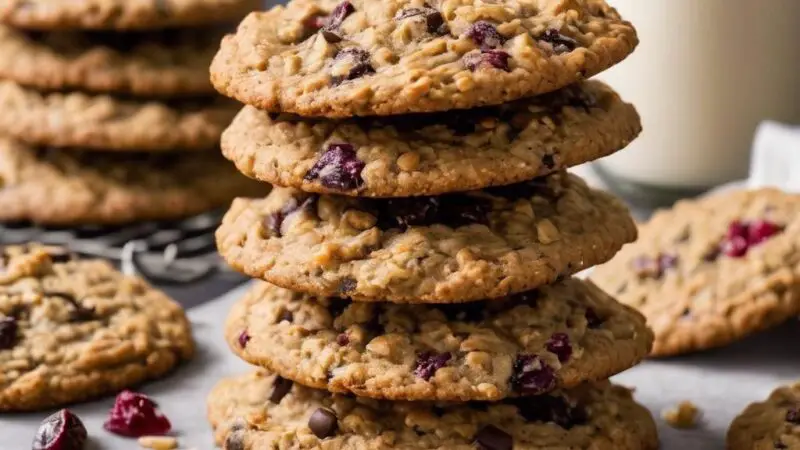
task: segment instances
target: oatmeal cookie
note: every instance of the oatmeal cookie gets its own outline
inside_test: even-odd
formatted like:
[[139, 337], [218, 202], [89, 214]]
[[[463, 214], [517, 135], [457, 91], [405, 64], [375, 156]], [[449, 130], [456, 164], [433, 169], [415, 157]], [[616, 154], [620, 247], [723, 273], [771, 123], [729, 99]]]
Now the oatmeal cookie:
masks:
[[766, 401], [750, 404], [731, 424], [727, 434], [727, 449], [732, 450], [800, 450], [800, 382], [775, 389]]

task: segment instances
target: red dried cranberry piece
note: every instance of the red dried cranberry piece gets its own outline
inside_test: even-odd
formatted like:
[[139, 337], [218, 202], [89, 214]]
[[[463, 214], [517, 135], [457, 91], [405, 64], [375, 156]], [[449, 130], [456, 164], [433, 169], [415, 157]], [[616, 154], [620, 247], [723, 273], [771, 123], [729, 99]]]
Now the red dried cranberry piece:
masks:
[[731, 238], [726, 240], [722, 243], [721, 250], [725, 255], [730, 257], [737, 258], [745, 256], [748, 250], [749, 246], [746, 238], [741, 236], [735, 236]]
[[726, 239], [729, 240], [735, 237], [739, 237], [746, 238], [748, 234], [748, 223], [736, 220], [730, 223], [726, 235]]
[[453, 356], [449, 353], [437, 354], [433, 352], [425, 352], [418, 355], [415, 371], [414, 370], [415, 375], [427, 381], [434, 375], [437, 370], [446, 365], [446, 364]]
[[319, 15], [315, 15], [307, 18], [303, 23], [304, 27], [309, 29], [316, 30], [323, 28], [326, 22], [326, 16]]
[[508, 63], [510, 56], [507, 52], [500, 50], [484, 50], [479, 53], [472, 53], [465, 55], [463, 60], [466, 67], [473, 72], [482, 67], [490, 67], [510, 72], [510, 68]]
[[784, 419], [788, 422], [796, 425], [800, 425], [800, 409], [799, 411], [796, 407], [788, 410]]
[[782, 231], [782, 227], [767, 220], [758, 220], [749, 224], [747, 232], [747, 238], [749, 246], [754, 246], [760, 244], [781, 231]]
[[344, 143], [333, 143], [328, 145], [327, 149], [312, 167], [305, 175], [305, 179], [310, 181], [318, 179], [323, 186], [333, 189], [346, 190], [357, 188], [363, 184], [363, 180], [361, 177], [361, 172], [365, 166], [364, 162], [358, 159], [354, 148], [352, 145]]
[[58, 412], [51, 415], [42, 421], [36, 433], [32, 446], [32, 450], [80, 450], [84, 449], [87, 438], [87, 431], [83, 423], [77, 416], [67, 409], [63, 409]]
[[572, 354], [572, 349], [569, 337], [566, 333], [562, 333], [554, 333], [547, 342], [546, 346], [549, 352], [556, 354], [560, 362], [563, 363], [569, 360]]
[[355, 12], [354, 6], [347, 0], [345, 0], [338, 4], [329, 15], [325, 21], [323, 28], [329, 31], [333, 30], [339, 27], [346, 17]]
[[237, 340], [241, 348], [245, 348], [248, 342], [250, 341], [251, 337], [247, 331], [248, 330], [243, 330], [239, 335]]
[[551, 44], [555, 53], [559, 54], [571, 52], [578, 47], [578, 43], [576, 40], [562, 34], [558, 30], [552, 29], [548, 29], [541, 35], [537, 39]]
[[17, 343], [18, 325], [16, 318], [12, 317], [4, 317], [0, 319], [0, 350], [11, 349]]
[[486, 21], [477, 21], [471, 25], [466, 34], [470, 38], [483, 50], [489, 50], [503, 45], [505, 38], [499, 33], [494, 25]]
[[163, 435], [171, 431], [171, 423], [164, 415], [157, 411], [158, 404], [145, 395], [126, 390], [119, 393], [109, 414], [108, 420], [104, 423], [104, 427], [107, 431], [127, 437], [139, 437], [147, 435]]
[[517, 356], [514, 366], [511, 382], [516, 390], [525, 395], [538, 395], [553, 390], [556, 385], [556, 376], [554, 370], [537, 356], [521, 354]]
[[342, 346], [346, 346], [350, 343], [350, 339], [347, 333], [344, 332], [337, 335], [336, 341], [338, 345]]

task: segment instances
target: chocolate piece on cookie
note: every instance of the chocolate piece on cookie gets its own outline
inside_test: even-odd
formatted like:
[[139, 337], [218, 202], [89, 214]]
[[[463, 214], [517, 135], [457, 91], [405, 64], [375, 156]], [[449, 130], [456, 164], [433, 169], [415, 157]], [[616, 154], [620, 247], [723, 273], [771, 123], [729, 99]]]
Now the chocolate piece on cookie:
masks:
[[220, 92], [261, 109], [311, 116], [346, 117], [357, 115], [387, 115], [475, 108], [553, 91], [601, 72], [626, 58], [639, 42], [634, 28], [602, 0], [541, 0], [534, 2], [445, 1], [430, 3], [420, 0], [377, 2], [366, 0], [294, 0], [265, 12], [251, 13], [240, 25], [236, 33], [225, 38], [211, 68], [212, 82]]
[[[303, 118], [288, 114], [272, 114], [246, 106], [223, 135], [222, 148], [225, 155], [246, 175], [274, 184], [314, 192], [377, 197], [430, 195], [475, 189], [523, 181], [606, 156], [626, 146], [642, 129], [635, 108], [623, 102], [615, 92], [600, 82], [588, 81], [551, 93], [498, 106], [438, 113], [349, 119], [338, 121]], [[342, 179], [337, 173], [345, 170], [350, 166], [350, 181]]]
[[641, 226], [639, 241], [626, 247], [610, 262], [597, 268], [590, 277], [600, 286], [624, 303], [640, 310], [647, 318], [656, 335], [653, 354], [659, 356], [679, 354], [725, 345], [757, 331], [773, 326], [800, 314], [800, 196], [773, 189], [761, 189], [752, 191], [733, 191], [680, 202], [674, 208], [656, 213], [649, 222]]
[[162, 376], [182, 361], [192, 357], [194, 349], [189, 322], [180, 306], [139, 278], [124, 276], [105, 260], [65, 258], [64, 249], [31, 244], [24, 246], [7, 246], [0, 250], [0, 372], [0, 411], [23, 411], [45, 409], [115, 393], [120, 390]]

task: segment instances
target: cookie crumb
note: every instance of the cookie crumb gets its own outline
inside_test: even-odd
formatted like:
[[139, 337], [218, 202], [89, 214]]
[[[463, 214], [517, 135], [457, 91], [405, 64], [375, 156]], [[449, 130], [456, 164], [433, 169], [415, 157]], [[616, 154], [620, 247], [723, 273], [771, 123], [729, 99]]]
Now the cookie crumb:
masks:
[[172, 437], [160, 436], [143, 436], [138, 439], [138, 444], [143, 448], [151, 449], [156, 450], [172, 450], [178, 448], [178, 443], [176, 439]]
[[697, 421], [700, 411], [691, 401], [683, 401], [675, 407], [667, 409], [662, 412], [662, 417], [668, 424], [674, 428], [684, 429], [693, 428], [697, 425]]

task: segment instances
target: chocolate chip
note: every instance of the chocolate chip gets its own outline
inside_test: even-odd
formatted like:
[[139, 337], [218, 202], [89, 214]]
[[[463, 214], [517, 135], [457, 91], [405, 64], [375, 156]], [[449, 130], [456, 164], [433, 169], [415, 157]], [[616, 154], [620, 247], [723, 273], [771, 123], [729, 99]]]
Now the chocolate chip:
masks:
[[331, 31], [327, 30], [323, 30], [321, 33], [324, 39], [329, 43], [337, 43], [342, 41], [343, 39], [341, 36]]
[[509, 400], [510, 403], [517, 407], [519, 413], [527, 422], [552, 422], [566, 429], [570, 429], [574, 426], [584, 424], [588, 419], [586, 412], [582, 407], [572, 405], [564, 398], [560, 396], [545, 395], [541, 395], [531, 398], [520, 398]]
[[536, 39], [538, 40], [550, 43], [557, 54], [567, 53], [573, 51], [578, 47], [578, 43], [576, 40], [562, 34], [558, 30], [552, 29], [548, 29]]
[[49, 248], [46, 250], [48, 255], [53, 263], [65, 263], [77, 259], [75, 254], [69, 250], [60, 246], [55, 248]]
[[591, 329], [595, 329], [600, 327], [606, 321], [599, 316], [593, 308], [588, 307], [585, 311], [585, 317], [587, 322], [587, 326]]
[[782, 450], [784, 449], [788, 449], [788, 447], [782, 441], [778, 440], [774, 442], [774, 449], [778, 449]]
[[338, 425], [335, 413], [326, 408], [318, 408], [311, 416], [309, 420], [308, 425], [311, 430], [318, 438], [322, 439], [333, 436], [335, 434]]
[[284, 397], [289, 393], [292, 387], [293, 383], [292, 381], [281, 377], [276, 375], [273, 385], [273, 389], [272, 393], [270, 397], [270, 402], [274, 404], [279, 404]]
[[550, 170], [554, 169], [556, 164], [554, 155], [552, 154], [546, 154], [542, 157], [541, 161], [544, 166], [549, 170]]
[[345, 81], [359, 78], [367, 74], [376, 72], [371, 65], [369, 53], [362, 49], [357, 47], [349, 47], [341, 50], [335, 55], [334, 60], [350, 59], [351, 67], [346, 75], [339, 75], [332, 77], [331, 81], [334, 86], [338, 85]]
[[333, 30], [339, 27], [346, 17], [355, 12], [354, 6], [347, 0], [345, 0], [338, 4], [329, 15], [325, 21], [323, 28], [328, 31]]
[[363, 183], [361, 176], [361, 172], [365, 166], [364, 162], [358, 159], [355, 149], [351, 144], [343, 143], [329, 143], [324, 152], [316, 162], [306, 174], [304, 179], [310, 181], [318, 180], [324, 186], [332, 189], [343, 190], [348, 190], [360, 187]]
[[342, 346], [346, 346], [350, 343], [350, 339], [347, 333], [344, 332], [337, 335], [336, 341], [338, 345]]
[[796, 407], [788, 410], [784, 419], [788, 422], [796, 425], [800, 425], [800, 410]]
[[288, 310], [284, 309], [279, 315], [277, 318], [277, 322], [275, 323], [279, 323], [284, 321], [292, 323], [294, 317], [292, 312]]
[[513, 441], [511, 435], [493, 425], [489, 425], [482, 428], [475, 436], [475, 441], [481, 450], [511, 450], [513, 446]]
[[42, 294], [46, 297], [53, 297], [61, 299], [65, 301], [73, 307], [70, 313], [70, 321], [75, 322], [79, 322], [90, 321], [96, 319], [95, 310], [92, 306], [88, 308], [81, 305], [77, 299], [70, 293], [57, 291], [47, 291]]
[[357, 281], [351, 278], [344, 278], [340, 283], [337, 291], [341, 294], [346, 294], [353, 291], [357, 286]]
[[416, 366], [414, 371], [415, 375], [427, 381], [434, 375], [437, 370], [446, 365], [446, 364], [453, 356], [449, 353], [445, 353], [437, 354], [433, 352], [425, 352], [418, 355]]
[[489, 67], [503, 70], [507, 72], [510, 72], [509, 62], [510, 56], [507, 52], [500, 50], [490, 50], [483, 50], [479, 53], [475, 52], [465, 55], [463, 59], [465, 65], [469, 70], [473, 72], [482, 67]]
[[18, 325], [17, 320], [13, 317], [4, 317], [0, 319], [0, 350], [5, 350], [13, 348], [17, 341]]
[[572, 349], [569, 337], [566, 333], [554, 333], [547, 342], [546, 346], [549, 352], [554, 353], [558, 358], [561, 363], [567, 362], [570, 358], [572, 354]]
[[556, 387], [556, 376], [554, 370], [537, 356], [533, 355], [523, 355], [518, 355], [514, 365], [511, 382], [516, 390], [525, 395], [538, 395], [550, 391]]
[[296, 197], [291, 197], [284, 206], [279, 210], [267, 215], [262, 218], [262, 229], [267, 230], [269, 236], [282, 237], [281, 227], [286, 218], [292, 214], [299, 211], [312, 211], [316, 203], [318, 197], [313, 195], [301, 200]]
[[241, 348], [245, 348], [248, 342], [250, 341], [251, 337], [247, 331], [248, 330], [244, 330], [239, 334], [238, 338], [238, 342]]
[[399, 12], [394, 19], [399, 20], [417, 16], [424, 16], [427, 30], [430, 34], [441, 35], [447, 34], [449, 30], [441, 13], [433, 8], [426, 4], [423, 8], [408, 8]]
[[484, 21], [477, 21], [471, 25], [466, 34], [470, 38], [483, 50], [489, 50], [497, 47], [503, 45], [505, 39], [497, 30], [495, 26], [488, 22]]

